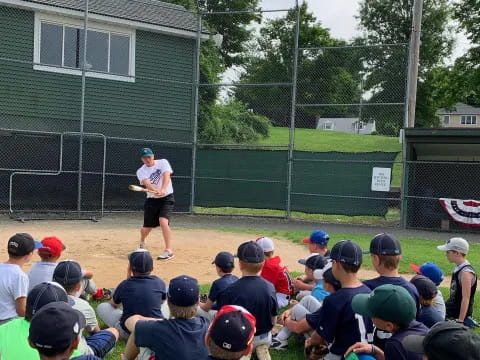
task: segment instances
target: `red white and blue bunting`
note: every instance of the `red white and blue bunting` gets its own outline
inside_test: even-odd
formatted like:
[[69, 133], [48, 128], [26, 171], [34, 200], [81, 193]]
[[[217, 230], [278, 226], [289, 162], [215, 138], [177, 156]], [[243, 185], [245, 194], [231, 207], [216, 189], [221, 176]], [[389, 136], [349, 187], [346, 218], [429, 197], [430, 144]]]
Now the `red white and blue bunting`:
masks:
[[480, 227], [480, 201], [476, 200], [469, 200], [453, 199], [441, 198], [440, 202], [442, 206], [451, 218], [456, 222], [466, 227]]

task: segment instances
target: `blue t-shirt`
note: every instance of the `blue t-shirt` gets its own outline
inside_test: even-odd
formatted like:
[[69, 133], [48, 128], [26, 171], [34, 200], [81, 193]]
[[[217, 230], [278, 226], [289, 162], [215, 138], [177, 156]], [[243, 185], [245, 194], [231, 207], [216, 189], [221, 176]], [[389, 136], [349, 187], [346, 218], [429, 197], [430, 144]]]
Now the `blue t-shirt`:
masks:
[[129, 333], [128, 329], [124, 325], [125, 320], [134, 315], [141, 315], [146, 317], [163, 318], [161, 307], [163, 301], [166, 297], [166, 290], [165, 283], [159, 277], [152, 275], [145, 275], [141, 276], [135, 276], [121, 282], [115, 290], [113, 297], [113, 301], [117, 304], [122, 304], [123, 312], [120, 322], [123, 329]]
[[330, 295], [330, 293], [323, 288], [323, 281], [321, 280], [319, 280], [313, 289], [311, 295], [316, 298], [319, 302], [323, 302], [323, 301], [326, 297]]
[[440, 312], [437, 310], [432, 306], [421, 307], [419, 314], [417, 316], [417, 320], [422, 323], [427, 327], [430, 328], [434, 325], [439, 322], [443, 322], [444, 320]]
[[317, 311], [311, 314], [307, 314], [306, 321], [327, 343], [332, 344], [329, 351], [333, 354], [343, 356], [347, 349], [356, 342], [370, 342], [373, 338], [373, 324], [371, 319], [362, 316], [353, 312], [351, 305], [352, 298], [358, 294], [367, 294], [372, 291], [366, 286], [362, 285], [355, 288], [342, 288], [326, 297], [321, 308]]
[[272, 317], [278, 315], [278, 306], [276, 298], [276, 293], [273, 285], [269, 282], [258, 276], [244, 276], [225, 289], [218, 304], [219, 308], [225, 305], [237, 305], [242, 306], [255, 316], [256, 320], [256, 336], [270, 332], [274, 325]]
[[414, 321], [406, 328], [401, 330], [394, 334], [386, 341], [384, 353], [387, 360], [422, 360], [422, 355], [417, 353], [409, 352], [404, 348], [402, 342], [405, 337], [409, 335], [424, 335], [428, 332], [428, 328], [424, 325], [418, 321]]
[[417, 311], [417, 315], [420, 308], [420, 304], [418, 291], [414, 285], [402, 277], [393, 277], [381, 276], [376, 278], [364, 281], [364, 284], [372, 290], [382, 285], [388, 284], [400, 286], [406, 289], [411, 295], [414, 299], [416, 304]]
[[[213, 303], [217, 302], [221, 296], [221, 295], [225, 289], [233, 283], [238, 280], [238, 277], [234, 275], [230, 274], [225, 274], [220, 278], [214, 281], [212, 284], [208, 297]], [[212, 305], [212, 310], [217, 310], [219, 309], [217, 304]]]
[[165, 360], [180, 360], [203, 359], [207, 358], [208, 354], [208, 350], [205, 344], [205, 336], [210, 322], [206, 319], [201, 317], [196, 317], [191, 319], [179, 319], [152, 321], [137, 321], [135, 328], [135, 344], [139, 347], [146, 347], [158, 354], [158, 358]]

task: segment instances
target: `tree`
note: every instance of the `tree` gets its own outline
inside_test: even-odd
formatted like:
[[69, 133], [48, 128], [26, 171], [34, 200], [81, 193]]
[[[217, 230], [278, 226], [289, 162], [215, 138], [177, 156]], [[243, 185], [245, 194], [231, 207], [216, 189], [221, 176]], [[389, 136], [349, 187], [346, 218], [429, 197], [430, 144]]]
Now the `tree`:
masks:
[[480, 62], [480, 2], [477, 0], [461, 0], [454, 3], [454, 15], [466, 33], [468, 39], [472, 42], [472, 46], [465, 55], [457, 59], [451, 73], [450, 83], [457, 91], [456, 93], [458, 102], [463, 102], [472, 105], [480, 105], [480, 69], [478, 65]]
[[[291, 83], [293, 74], [294, 48], [294, 40], [297, 17], [296, 10], [291, 10], [282, 18], [267, 21], [255, 40], [251, 45], [252, 51], [245, 66], [245, 70], [241, 77], [241, 83], [248, 84]], [[352, 59], [348, 56], [339, 56], [332, 51], [310, 50], [302, 50], [299, 55], [298, 82], [298, 103], [319, 104], [338, 103], [338, 97], [358, 97], [357, 88], [358, 79], [347, 70]], [[291, 87], [283, 85], [271, 85], [267, 86], [238, 86], [235, 90], [235, 97], [243, 102], [257, 113], [267, 116], [273, 123], [279, 126], [286, 126], [289, 122], [291, 107]], [[300, 21], [299, 44], [300, 48], [318, 48], [324, 46], [342, 45], [345, 43], [331, 37], [329, 31], [321, 26], [312, 13], [308, 11], [307, 3], [303, 3], [300, 7]], [[345, 113], [345, 109], [333, 108], [314, 108], [298, 107], [297, 112], [297, 125], [301, 127], [314, 127], [316, 117], [332, 111], [339, 113]]]
[[[438, 119], [435, 113], [438, 106], [432, 99], [431, 95], [434, 91], [432, 71], [437, 67], [443, 65], [444, 61], [451, 53], [453, 40], [449, 32], [450, 28], [449, 23], [451, 9], [448, 4], [447, 0], [425, 0], [423, 12], [421, 41], [416, 116], [417, 126], [425, 127], [438, 125]], [[412, 23], [413, 0], [363, 0], [360, 4], [359, 18], [361, 27], [365, 32], [366, 36], [361, 41], [366, 44], [396, 44], [409, 42]], [[370, 101], [387, 102], [398, 102], [399, 98], [404, 98], [399, 91], [403, 89], [406, 79], [405, 67], [399, 67], [400, 62], [396, 56], [387, 56], [381, 68], [373, 69], [366, 82], [366, 91], [378, 90]], [[393, 131], [392, 135], [397, 134], [402, 125], [401, 111], [389, 117], [385, 117], [388, 111], [387, 107], [376, 115], [374, 107], [369, 107], [370, 116], [381, 122], [390, 121], [383, 133], [387, 134], [387, 128], [389, 132]]]

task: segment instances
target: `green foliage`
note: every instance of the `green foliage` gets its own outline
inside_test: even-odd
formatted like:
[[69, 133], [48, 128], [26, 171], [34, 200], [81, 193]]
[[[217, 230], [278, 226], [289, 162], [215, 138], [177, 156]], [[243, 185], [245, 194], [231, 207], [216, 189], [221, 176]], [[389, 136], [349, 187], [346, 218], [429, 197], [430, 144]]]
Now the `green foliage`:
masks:
[[[259, 35], [251, 45], [252, 50], [248, 60], [245, 65], [245, 71], [241, 78], [243, 83], [292, 83], [292, 77], [294, 54], [294, 40], [297, 17], [296, 10], [291, 10], [282, 18], [267, 21]], [[349, 58], [341, 59], [335, 56], [336, 65], [326, 68], [327, 64], [332, 64], [333, 53], [325, 56], [319, 52], [313, 53], [306, 51], [299, 56], [299, 82], [298, 86], [299, 100], [330, 102], [341, 94], [355, 92], [356, 85], [350, 73], [345, 70], [344, 63]], [[257, 113], [267, 116], [277, 125], [285, 125], [289, 122], [291, 107], [291, 89], [287, 86], [269, 86], [268, 88], [262, 87], [238, 87], [235, 91], [236, 98], [244, 102]], [[345, 43], [332, 38], [328, 30], [322, 27], [312, 13], [308, 9], [307, 3], [303, 3], [300, 8], [300, 20], [299, 47], [306, 48], [340, 45]], [[318, 112], [314, 113], [299, 109], [296, 115], [306, 127], [313, 127], [315, 118]], [[320, 91], [318, 83], [325, 84]]]
[[[417, 103], [416, 109], [418, 126], [429, 127], [438, 125], [438, 119], [435, 113], [440, 106], [431, 96], [435, 91], [434, 77], [431, 72], [438, 66], [442, 65], [444, 61], [451, 53], [453, 42], [449, 23], [451, 10], [447, 0], [431, 1], [426, 0], [424, 4], [422, 26]], [[360, 12], [359, 17], [361, 28], [365, 31], [366, 35], [362, 42], [373, 44], [396, 44], [409, 42], [412, 23], [413, 0], [363, 0], [360, 4]], [[397, 56], [386, 57], [386, 64], [373, 70], [366, 83], [366, 90], [381, 89], [370, 101], [389, 102], [398, 102], [398, 96], [396, 99], [391, 89], [403, 88], [406, 79], [405, 62], [400, 67]], [[385, 134], [397, 134], [403, 123], [398, 120], [400, 114], [389, 114], [385, 111], [371, 115], [376, 116], [378, 132]], [[389, 122], [389, 128], [383, 127], [382, 123]]]
[[245, 105], [238, 101], [231, 101], [225, 104], [215, 104], [209, 109], [211, 110], [209, 121], [204, 123], [200, 134], [201, 138], [208, 143], [252, 143], [257, 141], [261, 138], [268, 137], [270, 122], [266, 117], [255, 114], [247, 109]]

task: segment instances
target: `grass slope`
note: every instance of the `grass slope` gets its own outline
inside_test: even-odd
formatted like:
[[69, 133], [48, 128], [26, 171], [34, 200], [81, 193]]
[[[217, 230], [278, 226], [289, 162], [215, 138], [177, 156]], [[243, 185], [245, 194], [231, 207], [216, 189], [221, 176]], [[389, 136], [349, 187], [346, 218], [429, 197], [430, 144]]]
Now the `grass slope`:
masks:
[[[428, 261], [436, 263], [441, 267], [445, 274], [450, 274], [454, 266], [447, 261], [444, 253], [437, 250], [436, 246], [442, 243], [438, 241], [419, 238], [400, 238], [403, 249], [403, 259], [400, 268], [400, 273], [413, 273], [409, 267], [409, 263], [421, 264]], [[282, 238], [300, 244], [302, 239], [306, 236], [308, 236], [308, 232], [300, 231], [275, 231], [258, 229], [254, 230], [223, 228], [223, 231], [244, 233], [247, 235], [257, 236], [262, 235], [268, 236], [278, 239]], [[291, 337], [289, 344], [289, 350], [285, 352], [271, 351], [271, 356], [273, 360], [299, 360], [304, 359], [302, 344]], [[331, 245], [343, 239], [350, 239], [355, 241], [364, 249], [368, 249], [372, 236], [342, 233], [331, 233]], [[470, 261], [474, 264], [480, 263], [480, 244], [471, 244], [471, 251], [468, 257]], [[120, 341], [113, 352], [108, 355], [105, 359], [110, 360], [116, 360], [120, 359], [120, 354], [124, 352], [125, 345], [125, 341]], [[474, 318], [480, 319], [480, 292], [477, 292], [475, 299]], [[368, 256], [365, 256], [363, 266], [368, 269], [372, 269]], [[445, 287], [439, 288], [447, 299], [450, 290]], [[210, 285], [206, 284], [201, 286], [201, 293], [207, 293]], [[92, 305], [95, 307], [99, 304], [93, 301]], [[101, 327], [105, 328], [105, 324], [101, 323]], [[476, 331], [480, 334], [480, 330]]]
[[[375, 151], [396, 152], [401, 152], [401, 145], [397, 137], [378, 136], [354, 134], [332, 131], [309, 129], [295, 129], [295, 149], [303, 151], [324, 152], [328, 151], [351, 152], [371, 152]], [[261, 144], [275, 145], [288, 144], [289, 138], [289, 128], [274, 127], [270, 129], [270, 136], [260, 141]]]

